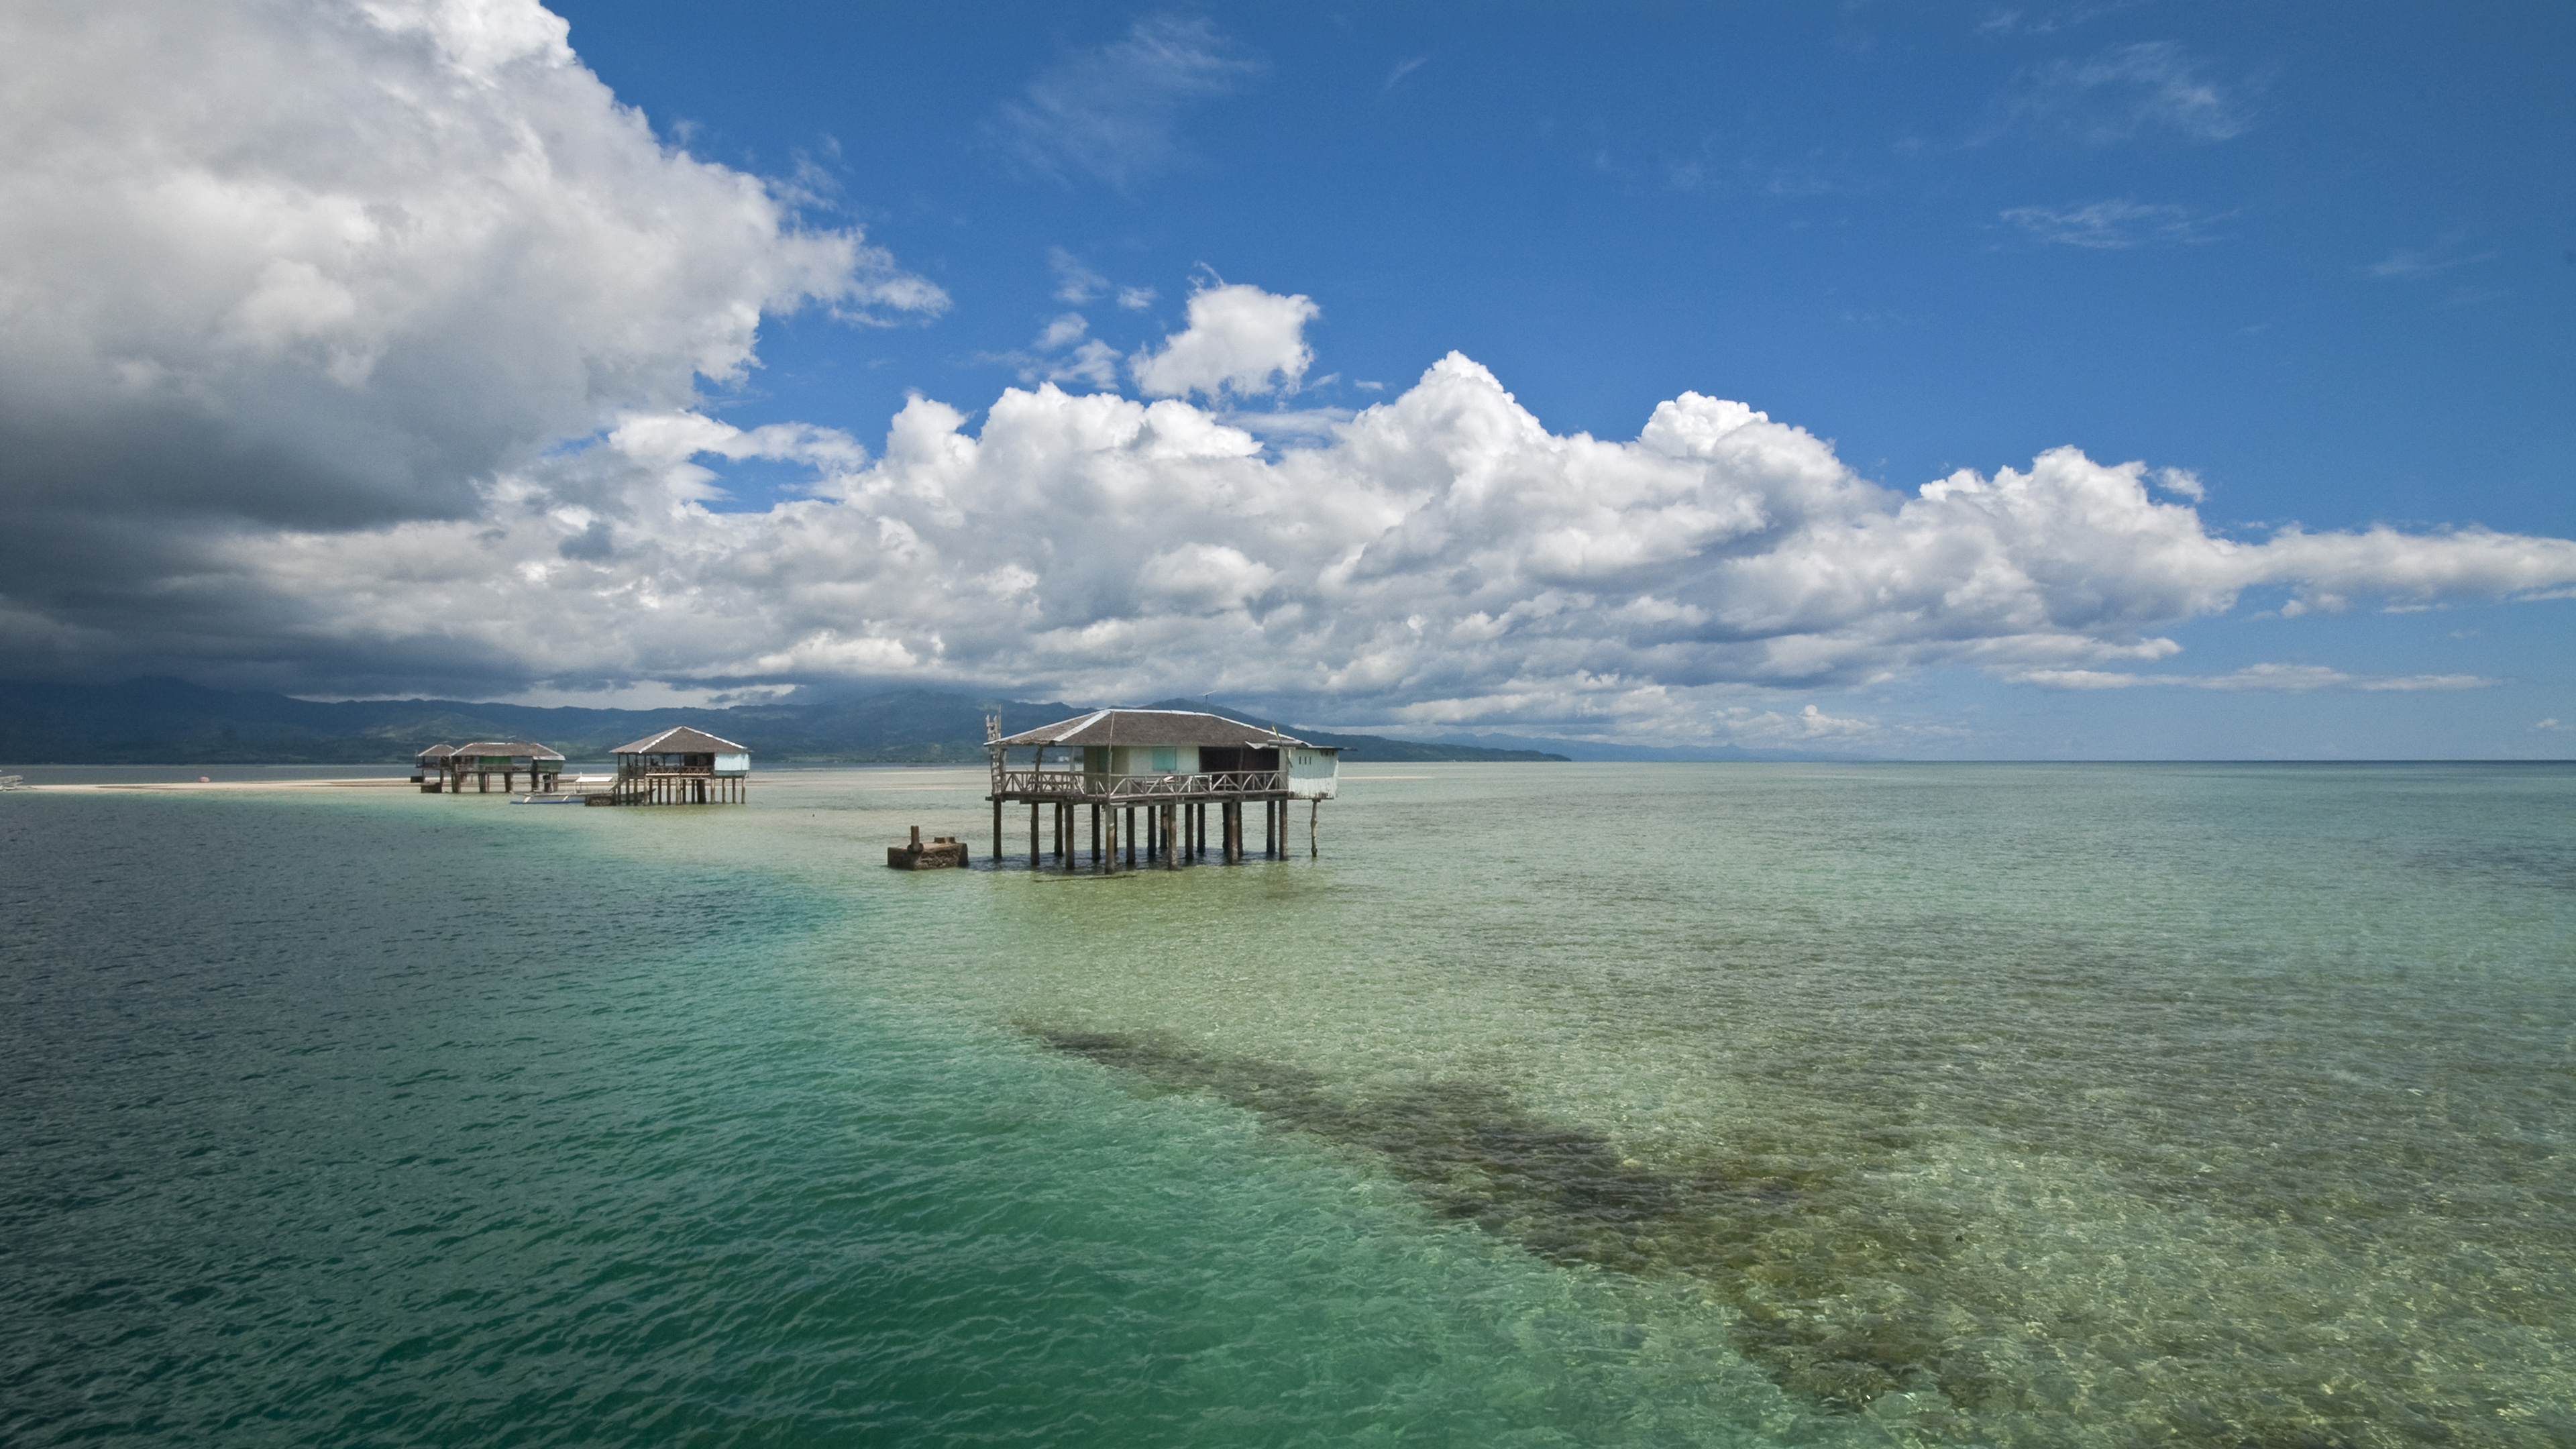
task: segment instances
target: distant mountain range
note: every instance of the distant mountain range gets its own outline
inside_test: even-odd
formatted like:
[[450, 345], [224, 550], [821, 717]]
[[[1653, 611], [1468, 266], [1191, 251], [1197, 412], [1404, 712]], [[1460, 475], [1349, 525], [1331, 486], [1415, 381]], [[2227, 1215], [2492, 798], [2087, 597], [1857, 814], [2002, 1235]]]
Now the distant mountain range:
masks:
[[[603, 761], [616, 745], [686, 723], [748, 746], [759, 762], [984, 763], [985, 716], [998, 713], [1006, 733], [1072, 717], [1097, 706], [1009, 700], [933, 690], [909, 690], [817, 703], [639, 710], [544, 707], [447, 700], [316, 702], [279, 694], [208, 689], [172, 678], [147, 678], [106, 686], [0, 681], [0, 764], [404, 764], [432, 743], [524, 739], [538, 740], [576, 761]], [[1564, 753], [1463, 743], [1430, 743], [1300, 730], [1289, 730], [1317, 744], [1342, 746], [1355, 761], [1563, 761]], [[1195, 700], [1168, 700], [1144, 707], [1203, 710], [1264, 724], [1247, 712]]]
[[1837, 752], [1782, 749], [1749, 749], [1730, 744], [1675, 747], [1635, 746], [1553, 738], [1489, 734], [1470, 737], [1446, 736], [1441, 743], [1551, 752], [1573, 761], [1704, 762], [1782, 762], [1861, 763], [1886, 761], [1886, 757]]

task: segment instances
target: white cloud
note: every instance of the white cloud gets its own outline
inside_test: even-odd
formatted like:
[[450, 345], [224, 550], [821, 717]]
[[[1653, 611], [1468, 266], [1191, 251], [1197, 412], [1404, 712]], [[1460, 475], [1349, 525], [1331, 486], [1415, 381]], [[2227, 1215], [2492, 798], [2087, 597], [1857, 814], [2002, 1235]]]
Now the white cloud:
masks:
[[1048, 255], [1049, 265], [1059, 281], [1055, 296], [1057, 300], [1077, 305], [1086, 303], [1103, 294], [1110, 286], [1106, 278], [1061, 247], [1050, 248]]
[[2563, 723], [2555, 717], [2548, 717], [2537, 722], [2531, 727], [2533, 731], [2548, 732], [2566, 732], [2576, 727]]
[[2194, 217], [2183, 207], [2116, 199], [2058, 207], [2030, 206], [2012, 208], [2000, 213], [2002, 219], [2024, 229], [2040, 241], [2096, 249], [2128, 249], [2144, 245], [2197, 243], [2211, 240], [2207, 219]]
[[806, 228], [760, 179], [668, 149], [571, 54], [563, 21], [528, 0], [12, 6], [0, 16], [0, 480], [13, 520], [0, 545], [0, 586], [23, 597], [153, 587], [193, 537], [252, 520], [307, 529], [477, 514], [490, 479], [627, 411], [690, 408], [700, 379], [733, 380], [750, 367], [759, 319], [812, 301], [876, 320], [936, 313], [946, 298], [851, 230]]
[[2444, 235], [2430, 246], [2422, 248], [2398, 248], [2378, 262], [2355, 269], [2359, 274], [2377, 280], [2413, 280], [2440, 275], [2456, 268], [2494, 260], [2499, 254], [2493, 250], [2471, 253], [2464, 249], [2467, 238], [2466, 232], [2453, 232]]
[[1205, 19], [1160, 15], [1138, 20], [1119, 41], [1071, 54], [1030, 83], [1019, 100], [1004, 104], [988, 131], [1016, 161], [1037, 173], [1065, 182], [1083, 174], [1123, 191], [1191, 161], [1177, 134], [1182, 115], [1191, 107], [1240, 90], [1261, 74], [1261, 64], [1244, 56]]
[[1229, 392], [1238, 396], [1295, 391], [1314, 355], [1302, 336], [1304, 327], [1321, 312], [1306, 295], [1279, 296], [1245, 284], [1221, 284], [1202, 288], [1189, 297], [1186, 330], [1167, 337], [1161, 349], [1139, 351], [1131, 365], [1141, 391], [1154, 396], [1181, 396], [1195, 392], [1212, 397]]
[[[1630, 442], [1551, 434], [1479, 366], [1452, 354], [1400, 395], [1334, 425], [1313, 446], [1271, 451], [1220, 414], [1180, 401], [1008, 389], [971, 434], [958, 408], [917, 398], [896, 417], [878, 456], [830, 430], [737, 430], [685, 411], [630, 416], [590, 448], [501, 471], [473, 517], [340, 532], [246, 530], [205, 537], [152, 586], [158, 604], [148, 631], [87, 596], [52, 598], [25, 630], [0, 632], [23, 661], [78, 637], [93, 668], [124, 673], [182, 658], [196, 674], [348, 691], [391, 672], [412, 688], [452, 678], [523, 689], [571, 679], [721, 687], [831, 678], [989, 683], [1072, 698], [1135, 699], [1209, 690], [1295, 702], [1305, 716], [1695, 733], [1742, 704], [1742, 691], [1861, 685], [1909, 670], [1971, 664], [2056, 687], [2137, 687], [2120, 668], [2174, 655], [2158, 628], [2230, 608], [2243, 589], [2281, 587], [2405, 601], [2508, 597], [2576, 586], [2576, 542], [2488, 533], [2284, 532], [2260, 543], [2213, 536], [2190, 506], [2151, 497], [2143, 464], [2101, 465], [2068, 448], [1991, 476], [1963, 472], [1904, 496], [1859, 478], [1818, 438], [1738, 404], [1688, 393], [1661, 406]], [[811, 494], [755, 514], [708, 511], [723, 459], [755, 453], [809, 464]], [[2463, 676], [2364, 677], [2289, 665], [2192, 680], [2199, 689], [2464, 689], [2488, 682]], [[1842, 739], [1833, 715], [1790, 712], [1796, 728]], [[544, 650], [527, 648], [529, 620], [544, 620]]]
[[1122, 357], [1104, 341], [1087, 337], [1088, 321], [1078, 313], [1067, 313], [1050, 320], [1027, 350], [981, 355], [982, 360], [1007, 363], [1016, 368], [1020, 382], [1029, 383], [1081, 384], [1100, 389], [1115, 387]]
[[2161, 467], [2149, 471], [2147, 475], [2160, 488], [2196, 503], [2206, 501], [2206, 487], [2195, 470], [2173, 467]]
[[2025, 73], [2003, 102], [2007, 123], [2026, 122], [2060, 128], [2094, 144], [2127, 141], [2148, 130], [2168, 131], [2198, 142], [2223, 141], [2244, 133], [2252, 126], [2254, 82], [2225, 82], [2210, 77], [2203, 66], [2173, 41], [2118, 45], [2081, 60], [2059, 59]]
[[[886, 317], [931, 312], [943, 299], [850, 232], [805, 230], [759, 180], [667, 150], [564, 49], [561, 23], [524, 0], [390, 7], [174, 4], [143, 25], [73, 6], [0, 11], [0, 474], [12, 511], [0, 544], [0, 673], [162, 673], [331, 694], [422, 690], [483, 696], [611, 686], [714, 690], [824, 679], [915, 679], [1116, 700], [1212, 690], [1308, 704], [1307, 716], [1724, 728], [1783, 738], [1859, 738], [1868, 720], [1743, 704], [1748, 692], [1857, 684], [1942, 665], [2113, 675], [2178, 651], [2158, 630], [2233, 607], [2245, 589], [2287, 590], [2285, 612], [2576, 591], [2576, 542], [2483, 532], [2282, 532], [2256, 543], [2211, 534], [2177, 475], [2054, 449], [2023, 470], [1964, 472], [1899, 495], [1859, 477], [1822, 440], [1743, 405], [1689, 393], [1657, 406], [1633, 440], [1553, 435], [1478, 364], [1454, 353], [1364, 412], [1231, 412], [1247, 398], [1293, 394], [1309, 371], [1312, 300], [1217, 283], [1190, 297], [1186, 328], [1132, 361], [1150, 402], [1108, 393], [1116, 360], [1076, 312], [1043, 324], [1028, 388], [1002, 391], [971, 432], [960, 407], [916, 396], [892, 421], [879, 454], [840, 430], [787, 423], [742, 430], [707, 415], [696, 380], [742, 374], [763, 313], [812, 301]], [[762, 512], [716, 512], [728, 464], [758, 459], [805, 469], [806, 488]], [[2260, 687], [2458, 688], [2441, 675], [2317, 686], [2285, 673]]]
[[2045, 669], [2017, 671], [2008, 676], [2015, 681], [2055, 689], [2094, 690], [2145, 687], [2180, 687], [2221, 691], [2307, 692], [2324, 689], [2412, 692], [2494, 688], [2501, 680], [2462, 674], [2395, 676], [2355, 675], [2323, 666], [2260, 663], [2222, 675], [2145, 674], [2075, 669]]

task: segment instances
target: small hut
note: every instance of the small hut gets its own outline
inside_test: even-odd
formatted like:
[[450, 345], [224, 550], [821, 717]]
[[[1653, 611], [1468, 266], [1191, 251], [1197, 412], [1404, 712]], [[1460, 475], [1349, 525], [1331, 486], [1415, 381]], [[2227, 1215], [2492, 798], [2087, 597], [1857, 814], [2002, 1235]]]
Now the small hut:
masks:
[[1209, 805], [1218, 808], [1214, 848], [1228, 864], [1246, 859], [1250, 806], [1263, 808], [1261, 854], [1284, 857], [1290, 802], [1309, 801], [1310, 855], [1315, 852], [1318, 802], [1337, 793], [1339, 750], [1206, 712], [1109, 709], [1004, 737], [996, 720], [988, 720], [988, 751], [992, 761], [993, 859], [1001, 858], [1003, 806], [1015, 802], [1028, 803], [1031, 866], [1041, 864], [1041, 808], [1053, 815], [1052, 856], [1068, 868], [1074, 863], [1079, 811], [1087, 805], [1093, 868], [1157, 864], [1170, 868], [1205, 858], [1211, 848]]
[[[463, 782], [469, 775], [477, 781], [477, 793], [488, 793], [491, 778], [497, 773], [503, 780], [503, 793], [515, 793], [518, 776], [525, 775], [530, 792], [552, 789], [566, 760], [561, 754], [533, 741], [474, 741], [454, 747], [434, 762], [443, 787], [452, 793], [463, 793]], [[432, 761], [433, 748], [420, 756], [426, 773]], [[425, 781], [424, 791], [436, 792]]]
[[609, 792], [589, 796], [589, 804], [683, 804], [746, 803], [750, 753], [744, 746], [683, 725], [616, 748], [617, 774]]
[[415, 774], [410, 779], [425, 793], [440, 793], [446, 786], [445, 760], [454, 753], [454, 746], [439, 742], [425, 749], [416, 756]]

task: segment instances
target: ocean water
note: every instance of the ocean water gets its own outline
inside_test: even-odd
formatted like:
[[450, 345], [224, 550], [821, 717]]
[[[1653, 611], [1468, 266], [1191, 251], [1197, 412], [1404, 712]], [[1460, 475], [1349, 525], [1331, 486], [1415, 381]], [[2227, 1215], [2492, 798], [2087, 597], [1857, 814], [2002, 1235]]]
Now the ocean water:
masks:
[[[741, 809], [576, 810], [388, 791], [18, 793], [0, 801], [0, 1442], [19, 1444], [2569, 1445], [2576, 1431], [2576, 769], [2564, 766], [1360, 766], [1289, 860], [1106, 877], [994, 866], [977, 775], [909, 770], [769, 771]], [[912, 825], [976, 842], [974, 871], [891, 873], [881, 853]]]

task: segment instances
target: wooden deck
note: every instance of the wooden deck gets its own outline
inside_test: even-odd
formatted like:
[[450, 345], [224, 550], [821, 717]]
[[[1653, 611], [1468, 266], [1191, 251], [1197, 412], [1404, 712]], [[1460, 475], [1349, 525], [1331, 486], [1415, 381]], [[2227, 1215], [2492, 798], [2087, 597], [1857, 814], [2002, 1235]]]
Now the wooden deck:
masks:
[[1289, 791], [1286, 771], [1272, 770], [1118, 775], [1077, 770], [995, 769], [989, 799], [996, 801], [1047, 801], [1096, 804], [1282, 797]]

